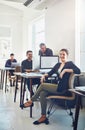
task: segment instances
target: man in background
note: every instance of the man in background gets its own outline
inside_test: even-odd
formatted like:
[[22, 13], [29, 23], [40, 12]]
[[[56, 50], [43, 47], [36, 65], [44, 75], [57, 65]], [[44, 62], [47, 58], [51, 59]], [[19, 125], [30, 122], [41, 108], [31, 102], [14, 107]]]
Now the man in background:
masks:
[[[22, 61], [21, 66], [21, 68], [22, 72], [26, 72], [27, 70], [29, 73], [32, 69], [33, 63], [32, 58], [33, 56], [31, 55], [33, 55], [31, 50], [29, 50], [26, 52], [26, 56], [27, 58], [26, 59]], [[32, 85], [38, 84], [39, 87], [40, 83], [40, 79], [39, 78], [36, 78], [32, 79]], [[29, 92], [30, 90], [30, 81], [31, 80], [27, 79], [27, 85]], [[32, 96], [34, 94], [32, 90]]]
[[[18, 61], [14, 58], [14, 54], [12, 52], [10, 55], [10, 59], [7, 60], [5, 64], [5, 67], [10, 67], [8, 68], [12, 67], [12, 63], [14, 62], [15, 63]], [[14, 75], [13, 72], [14, 74], [14, 70], [9, 70], [9, 77], [10, 79], [12, 78], [10, 77]], [[12, 85], [12, 80], [11, 80], [10, 81], [10, 86], [14, 86], [14, 81]]]
[[49, 48], [48, 49], [44, 43], [41, 43], [40, 46], [39, 55], [42, 56], [52, 56], [53, 55], [53, 51]]

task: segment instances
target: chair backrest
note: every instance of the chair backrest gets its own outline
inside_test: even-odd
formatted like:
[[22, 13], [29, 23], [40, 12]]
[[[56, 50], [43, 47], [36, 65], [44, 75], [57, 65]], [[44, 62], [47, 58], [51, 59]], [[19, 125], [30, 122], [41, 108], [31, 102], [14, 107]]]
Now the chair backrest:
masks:
[[[50, 98], [55, 98], [55, 97], [59, 99], [65, 99], [72, 100], [75, 96], [74, 97], [75, 94], [73, 92], [71, 96], [56, 95], [54, 96], [55, 95], [51, 96], [48, 96], [49, 98], [52, 97]], [[75, 74], [73, 73], [72, 72], [69, 78], [69, 88], [67, 89], [73, 89], [74, 88], [74, 84]]]
[[16, 66], [15, 68], [15, 72], [21, 72], [21, 66]]
[[[21, 72], [21, 66], [16, 66], [15, 71], [16, 72]], [[21, 79], [21, 76], [18, 76], [18, 81], [22, 80]]]
[[69, 79], [69, 89], [73, 89], [74, 88], [74, 84], [75, 76], [77, 76], [73, 73], [71, 73]]

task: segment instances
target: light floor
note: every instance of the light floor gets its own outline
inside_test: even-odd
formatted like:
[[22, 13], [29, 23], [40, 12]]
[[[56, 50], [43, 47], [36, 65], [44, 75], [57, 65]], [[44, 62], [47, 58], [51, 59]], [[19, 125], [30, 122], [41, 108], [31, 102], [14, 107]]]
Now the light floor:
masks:
[[[58, 108], [57, 107], [57, 111], [49, 118], [50, 123], [49, 125], [41, 124], [37, 126], [36, 126], [32, 124], [33, 122], [34, 121], [40, 117], [40, 106], [39, 102], [36, 102], [33, 108], [33, 116], [31, 119], [29, 116], [29, 108], [24, 108], [26, 109], [21, 110], [19, 106], [19, 91], [18, 89], [17, 99], [16, 103], [13, 102], [14, 94], [14, 87], [11, 87], [8, 92], [5, 93], [4, 90], [0, 90], [0, 130], [55, 130], [53, 129], [60, 130], [73, 130], [72, 125], [71, 127], [72, 122], [71, 122], [72, 120], [65, 110]], [[80, 113], [79, 119], [78, 128], [77, 130], [85, 130], [85, 109], [82, 109]]]

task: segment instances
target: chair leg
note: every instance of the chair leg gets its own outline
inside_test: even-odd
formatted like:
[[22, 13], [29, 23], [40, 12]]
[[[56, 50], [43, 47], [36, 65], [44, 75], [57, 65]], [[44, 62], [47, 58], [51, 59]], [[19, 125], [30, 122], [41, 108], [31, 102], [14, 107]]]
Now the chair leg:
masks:
[[10, 78], [10, 86], [12, 86], [12, 80]]
[[48, 109], [47, 113], [48, 115], [48, 119], [55, 111], [55, 109], [52, 113], [52, 110], [55, 104], [54, 101], [52, 101], [49, 106]]

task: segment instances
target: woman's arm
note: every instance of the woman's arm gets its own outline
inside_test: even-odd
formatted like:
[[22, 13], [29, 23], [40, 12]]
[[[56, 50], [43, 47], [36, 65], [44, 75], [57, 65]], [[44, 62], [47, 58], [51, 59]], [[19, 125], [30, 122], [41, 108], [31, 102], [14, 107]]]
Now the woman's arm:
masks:
[[72, 62], [69, 62], [68, 65], [68, 69], [67, 67], [64, 69], [63, 70], [60, 74], [60, 77], [61, 79], [66, 72], [68, 73], [71, 73], [80, 74], [81, 72], [79, 68]]
[[59, 78], [60, 77], [61, 79], [66, 72], [69, 73], [73, 73], [73, 69], [64, 69], [60, 74]]

